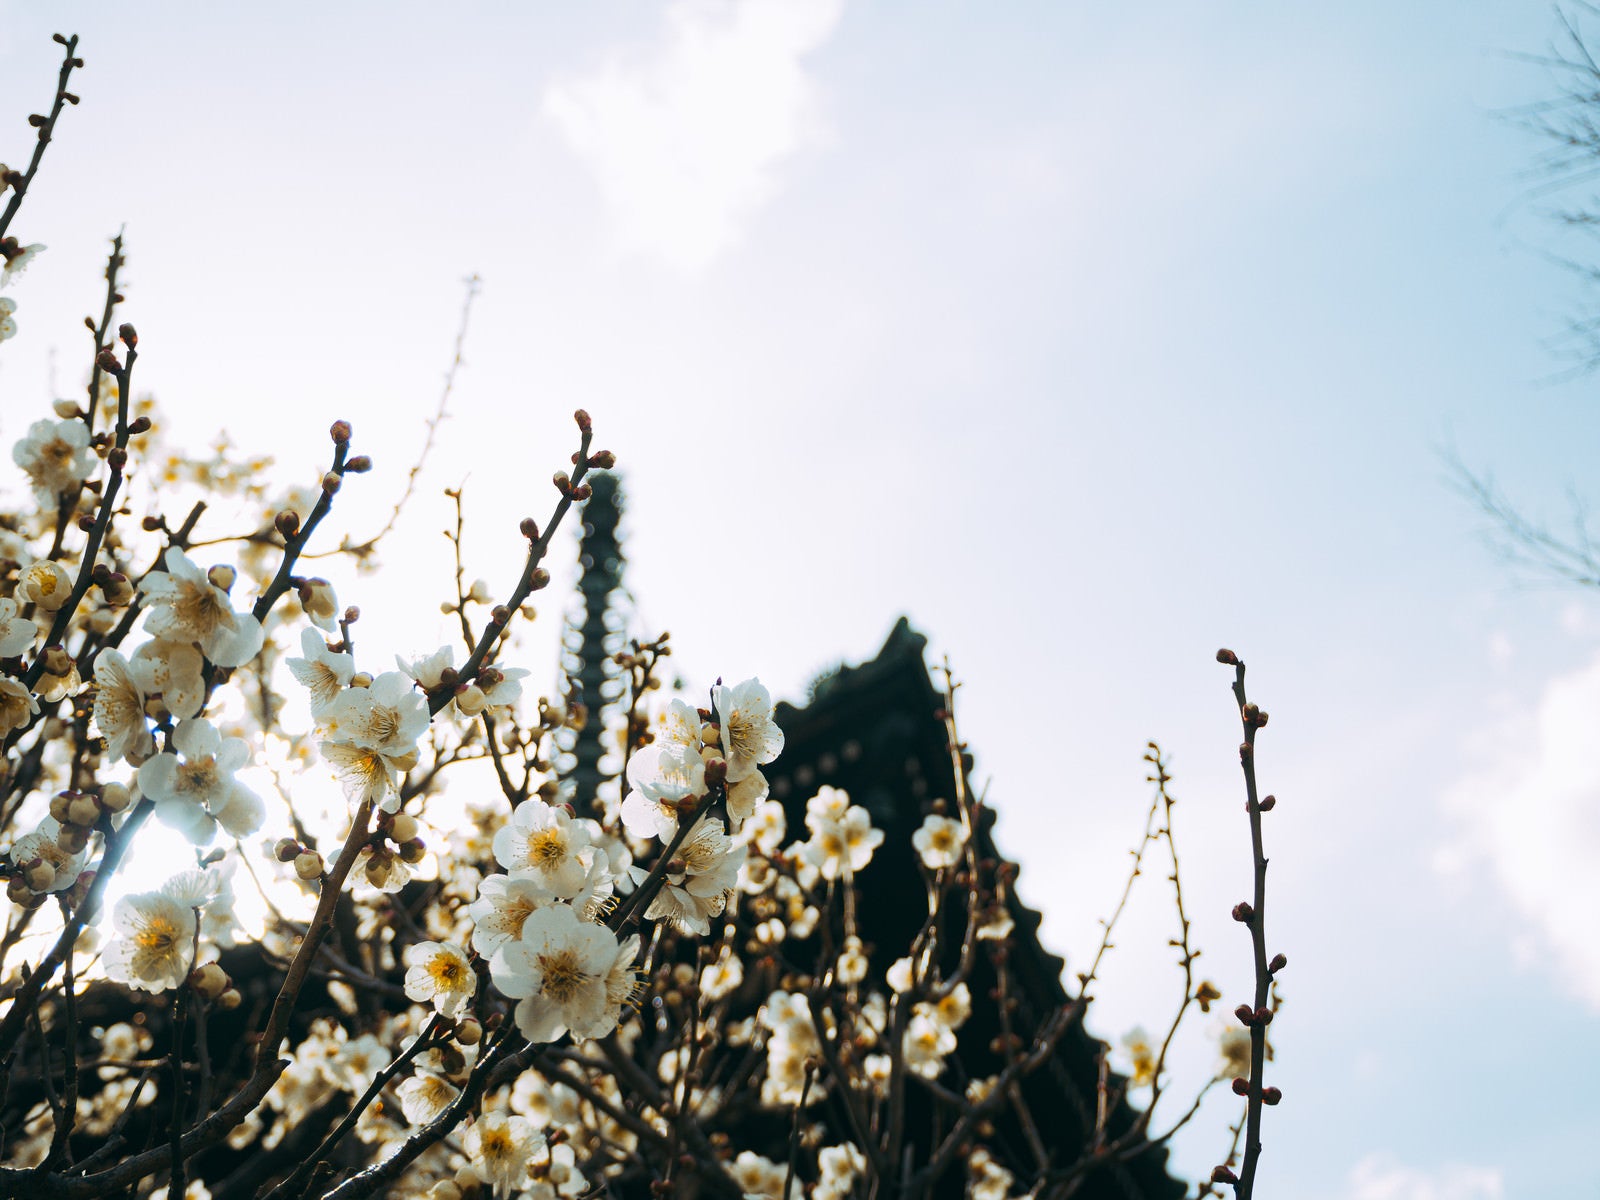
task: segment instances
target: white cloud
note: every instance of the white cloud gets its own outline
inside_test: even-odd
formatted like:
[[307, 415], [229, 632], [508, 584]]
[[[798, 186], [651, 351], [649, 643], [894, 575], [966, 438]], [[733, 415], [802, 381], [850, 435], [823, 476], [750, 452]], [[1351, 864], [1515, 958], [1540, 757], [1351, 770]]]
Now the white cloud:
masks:
[[1387, 1155], [1375, 1154], [1363, 1158], [1352, 1170], [1349, 1183], [1351, 1200], [1500, 1200], [1504, 1195], [1503, 1173], [1497, 1168], [1449, 1164], [1432, 1171], [1403, 1166]]
[[1594, 935], [1594, 914], [1600, 911], [1600, 874], [1593, 866], [1600, 858], [1600, 756], [1594, 753], [1594, 731], [1600, 723], [1600, 661], [1599, 657], [1587, 667], [1548, 682], [1534, 714], [1519, 718], [1483, 743], [1503, 747], [1498, 758], [1459, 781], [1445, 797], [1445, 808], [1460, 821], [1458, 841], [1440, 855], [1441, 866], [1457, 870], [1485, 864], [1536, 935], [1541, 958], [1555, 957], [1558, 974], [1569, 989], [1600, 1012], [1600, 942]]
[[800, 61], [829, 38], [838, 24], [844, 0], [675, 0], [666, 11], [662, 39], [648, 53], [615, 52], [593, 70], [555, 83], [545, 93], [544, 110], [594, 175], [610, 217], [619, 250], [654, 255], [685, 271], [698, 271], [738, 240], [749, 217], [776, 193], [778, 165], [821, 134], [814, 84]]

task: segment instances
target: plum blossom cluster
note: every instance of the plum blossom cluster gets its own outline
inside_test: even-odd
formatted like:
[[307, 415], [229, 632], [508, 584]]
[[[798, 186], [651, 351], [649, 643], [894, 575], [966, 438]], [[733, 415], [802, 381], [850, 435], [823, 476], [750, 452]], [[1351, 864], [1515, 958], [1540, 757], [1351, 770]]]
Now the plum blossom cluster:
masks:
[[[623, 642], [619, 625], [605, 651], [624, 686], [592, 711], [571, 675], [556, 696], [525, 695], [529, 669], [512, 665], [555, 537], [615, 464], [580, 409], [575, 450], [553, 475], [549, 515], [521, 520], [527, 553], [514, 582], [468, 581], [459, 519], [441, 605], [461, 638], [375, 653], [338, 593], [356, 588], [413, 491], [401, 489], [390, 521], [373, 536], [316, 540], [348, 481], [374, 470], [345, 420], [330, 424], [328, 459], [288, 484], [221, 436], [199, 455], [175, 448], [155, 401], [132, 388], [141, 337], [127, 322], [122, 239], [113, 240], [80, 401], [59, 399], [12, 443], [13, 476], [0, 521], [0, 855], [8, 899], [0, 939], [1, 1194], [302, 1197], [422, 1200], [573, 1200], [602, 1194], [828, 1200], [962, 1188], [977, 1200], [1062, 1200], [1100, 1163], [1136, 1161], [1172, 1134], [1151, 1127], [1179, 1020], [1221, 993], [1195, 980], [1180, 893], [1182, 1001], [1164, 1035], [1125, 1038], [1122, 1075], [1083, 1024], [1099, 954], [1071, 999], [1017, 934], [1016, 873], [988, 836], [991, 814], [969, 788], [949, 677], [938, 716], [951, 759], [921, 772], [908, 800], [818, 762], [791, 769], [771, 693], [757, 678], [663, 701], [659, 668], [668, 640]], [[6, 231], [65, 104], [77, 41], [63, 37], [62, 78], [27, 171], [0, 170], [0, 342], [19, 332], [10, 290], [42, 249]], [[1050, 1066], [1069, 1037], [1097, 1068], [1099, 1122], [1073, 1147], [1040, 1128], [1061, 1097]], [[1218, 1077], [1257, 1103], [1274, 991], [1220, 1033]], [[599, 730], [604, 779], [585, 793], [570, 738]], [[1171, 848], [1171, 801], [1158, 755], [1160, 832]]]

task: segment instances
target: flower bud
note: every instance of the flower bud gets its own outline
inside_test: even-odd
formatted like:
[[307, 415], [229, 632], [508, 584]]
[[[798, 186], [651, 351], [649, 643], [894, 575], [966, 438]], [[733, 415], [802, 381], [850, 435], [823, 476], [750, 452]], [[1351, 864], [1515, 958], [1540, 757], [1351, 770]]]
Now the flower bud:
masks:
[[85, 794], [77, 797], [71, 801], [68, 807], [68, 821], [73, 825], [91, 827], [98, 821], [101, 811], [101, 807], [96, 797]]
[[419, 862], [425, 857], [426, 851], [425, 843], [418, 837], [398, 845], [398, 857], [403, 861], [409, 864], [414, 864]]
[[1280, 1089], [1274, 1086], [1270, 1086], [1263, 1089], [1262, 1094], [1262, 1100], [1265, 1105], [1277, 1105], [1282, 1100], [1282, 1093]]
[[1260, 1024], [1264, 1026], [1272, 1022], [1274, 1015], [1273, 1010], [1267, 1007], [1263, 1007], [1255, 1010], [1254, 1017], [1254, 1023]]
[[370, 673], [362, 671], [354, 674], [351, 679], [349, 685], [350, 687], [369, 688], [374, 680]]
[[284, 863], [292, 862], [302, 852], [302, 848], [295, 838], [285, 837], [280, 839], [275, 843], [273, 853], [277, 861]]
[[66, 399], [58, 399], [53, 402], [53, 410], [59, 418], [68, 420], [80, 418], [84, 415], [81, 407], [77, 402]]
[[531, 578], [531, 590], [539, 590], [549, 585], [550, 579], [549, 572], [543, 568], [537, 568], [534, 572]]
[[278, 533], [286, 540], [293, 538], [299, 532], [300, 522], [299, 514], [292, 510], [283, 510], [278, 513], [274, 519], [274, 526]]
[[296, 874], [299, 878], [308, 882], [320, 878], [323, 872], [323, 862], [320, 854], [312, 850], [305, 850], [296, 856], [294, 860], [294, 867]]
[[230, 981], [224, 970], [216, 962], [209, 962], [191, 971], [187, 982], [194, 991], [207, 1000], [215, 1000], [229, 987]]
[[35, 892], [44, 892], [49, 890], [56, 880], [56, 869], [48, 862], [41, 858], [34, 860], [23, 867], [21, 877], [28, 888]]
[[138, 336], [134, 326], [130, 323], [124, 323], [119, 326], [118, 333], [120, 339], [131, 348], [136, 347], [138, 343]]
[[552, 476], [552, 481], [557, 490], [566, 495], [571, 489], [571, 483], [570, 478], [566, 472], [562, 471], [558, 471]]
[[1213, 1170], [1210, 1177], [1212, 1182], [1224, 1184], [1233, 1184], [1238, 1182], [1238, 1176], [1228, 1167], [1224, 1165], [1218, 1165]]
[[224, 592], [229, 592], [236, 581], [237, 573], [233, 567], [223, 564], [211, 566], [207, 573], [207, 581]]
[[101, 350], [96, 358], [96, 364], [104, 371], [114, 373], [120, 372], [121, 365], [114, 351], [109, 347]]
[[712, 787], [724, 783], [727, 777], [727, 761], [719, 756], [714, 756], [705, 762], [704, 775], [706, 783]]
[[1248, 1004], [1241, 1004], [1234, 1010], [1234, 1014], [1241, 1024], [1248, 1027], [1255, 1023], [1255, 1014]]
[[1234, 906], [1232, 913], [1233, 919], [1242, 923], [1248, 923], [1254, 918], [1254, 909], [1249, 903], [1243, 901]]
[[128, 425], [128, 433], [132, 436], [142, 435], [152, 428], [150, 417], [141, 415], [133, 419]]
[[236, 987], [229, 987], [218, 996], [215, 1002], [218, 1008], [228, 1011], [238, 1008], [242, 1002], [242, 996]]
[[102, 789], [100, 799], [102, 807], [109, 812], [115, 813], [125, 810], [131, 802], [131, 791], [126, 785], [119, 782], [107, 783]]
[[615, 466], [616, 460], [615, 454], [608, 450], [602, 450], [590, 456], [587, 461], [588, 466], [595, 469], [610, 470]]
[[493, 624], [499, 626], [509, 625], [512, 613], [506, 605], [496, 605], [491, 610], [490, 619]]
[[408, 813], [401, 812], [393, 815], [390, 824], [390, 838], [397, 843], [407, 842], [415, 838], [418, 832], [418, 821]]
[[345, 608], [342, 618], [344, 624], [353, 624], [359, 621], [361, 614], [359, 606], [352, 605]]
[[481, 1024], [473, 1018], [464, 1018], [458, 1024], [455, 1033], [456, 1040], [463, 1045], [476, 1045], [481, 1040], [483, 1031]]
[[1260, 800], [1257, 807], [1260, 811], [1264, 812], [1269, 811], [1275, 807], [1276, 800], [1274, 795], [1270, 794]]
[[587, 482], [577, 484], [571, 491], [572, 498], [576, 501], [581, 502], [587, 500], [592, 494], [592, 488]]
[[1268, 965], [1269, 972], [1276, 973], [1285, 968], [1287, 964], [1286, 956], [1281, 953], [1274, 956], [1270, 961]]
[[524, 517], [520, 523], [519, 530], [523, 536], [531, 540], [539, 538], [539, 529], [535, 520], [531, 517]]
[[574, 418], [581, 432], [587, 434], [592, 432], [592, 421], [590, 416], [586, 410], [580, 408], [574, 412]]
[[477, 684], [471, 683], [461, 687], [455, 695], [455, 703], [458, 710], [463, 716], [474, 717], [483, 711], [487, 703], [486, 695]]
[[330, 471], [325, 474], [321, 482], [321, 488], [323, 492], [330, 495], [338, 492], [342, 483], [342, 476], [339, 472]]
[[334, 422], [330, 428], [330, 437], [335, 445], [344, 445], [350, 440], [353, 431], [350, 422], [341, 419]]
[[348, 459], [343, 469], [349, 473], [366, 473], [372, 469], [372, 461], [369, 455], [359, 455]]
[[70, 806], [74, 797], [72, 792], [62, 792], [51, 797], [48, 807], [51, 817], [60, 822], [65, 822], [69, 820]]
[[1231, 1086], [1234, 1093], [1241, 1096], [1247, 1095], [1249, 1090], [1249, 1083], [1247, 1079], [1243, 1077], [1236, 1077], [1231, 1081]]
[[57, 833], [56, 843], [59, 848], [69, 855], [75, 855], [86, 849], [91, 831], [83, 826], [75, 824], [62, 824]]

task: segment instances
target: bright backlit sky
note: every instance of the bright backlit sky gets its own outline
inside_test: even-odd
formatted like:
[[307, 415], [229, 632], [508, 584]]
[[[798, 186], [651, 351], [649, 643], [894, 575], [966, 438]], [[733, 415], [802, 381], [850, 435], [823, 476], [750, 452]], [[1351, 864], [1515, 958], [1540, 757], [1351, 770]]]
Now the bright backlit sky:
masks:
[[[333, 417], [347, 417], [381, 469], [345, 488], [339, 513], [357, 533], [380, 520], [416, 454], [450, 349], [466, 273], [484, 275], [451, 422], [385, 580], [335, 580], [366, 612], [364, 645], [380, 664], [445, 640], [441, 487], [465, 483], [475, 570], [504, 593], [519, 569], [517, 519], [547, 513], [580, 404], [627, 473], [630, 576], [644, 630], [670, 629], [689, 683], [756, 674], [788, 698], [831, 663], [868, 657], [904, 611], [966, 680], [960, 716], [1050, 946], [1083, 967], [1144, 815], [1143, 744], [1155, 736], [1172, 752], [1194, 934], [1230, 1008], [1248, 989], [1247, 936], [1226, 914], [1248, 891], [1248, 839], [1234, 749], [1240, 736], [1217, 646], [1247, 658], [1253, 697], [1272, 713], [1258, 763], [1280, 805], [1269, 819], [1271, 948], [1289, 955], [1259, 1195], [1314, 1200], [1529, 1200], [1596, 1195], [1600, 1102], [1587, 1068], [1600, 1059], [1600, 761], [1600, 594], [1525, 586], [1481, 544], [1481, 521], [1445, 484], [1439, 449], [1452, 446], [1538, 515], [1563, 519], [1568, 486], [1596, 495], [1594, 380], [1566, 377], [1544, 341], [1574, 310], [1528, 170], [1542, 147], [1494, 112], [1553, 92], [1548, 73], [1509, 54], [1546, 48], [1557, 28], [1547, 6], [1452, 0], [1112, 5], [808, 0], [637, 0], [600, 4], [83, 5], [71, 11], [88, 69], [16, 232], [50, 247], [13, 289], [21, 335], [0, 349], [0, 434], [13, 441], [54, 395], [77, 395], [106, 236], [127, 224], [129, 317], [142, 333], [139, 377], [198, 446], [217, 428], [314, 480]], [[0, 0], [0, 157], [16, 166], [31, 144], [21, 119], [49, 99], [64, 8]], [[1103, 1037], [1165, 1021], [1176, 985], [1160, 896], [1136, 906], [1092, 1023]], [[1176, 1141], [1177, 1166], [1194, 1178], [1220, 1159], [1231, 1096]], [[1209, 1063], [1198, 1038], [1180, 1065], [1193, 1076]], [[559, 604], [539, 622], [547, 652]]]

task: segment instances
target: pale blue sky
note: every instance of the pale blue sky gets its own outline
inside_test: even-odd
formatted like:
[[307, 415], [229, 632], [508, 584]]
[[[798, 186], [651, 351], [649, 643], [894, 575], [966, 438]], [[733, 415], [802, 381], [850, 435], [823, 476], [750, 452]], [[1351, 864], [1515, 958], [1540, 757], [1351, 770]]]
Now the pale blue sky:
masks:
[[[1273, 723], [1262, 737], [1262, 778], [1274, 792], [1271, 941], [1291, 958], [1260, 1194], [1320, 1200], [1514, 1200], [1595, 1194], [1600, 1168], [1578, 1151], [1600, 1123], [1584, 1067], [1600, 1053], [1600, 944], [1593, 937], [1600, 776], [1559, 753], [1593, 728], [1600, 618], [1588, 593], [1520, 588], [1477, 540], [1473, 513], [1444, 486], [1436, 448], [1451, 443], [1535, 511], [1561, 518], [1566, 485], [1589, 486], [1598, 420], [1589, 379], [1548, 382], [1560, 364], [1541, 343], [1568, 314], [1569, 282], [1528, 246], [1550, 236], [1526, 198], [1537, 144], [1491, 113], [1548, 93], [1549, 79], [1505, 52], [1541, 49], [1556, 30], [1547, 7], [1476, 2], [1284, 4], [639, 3], [598, 5], [75, 5], [87, 71], [18, 231], [51, 247], [14, 289], [22, 335], [0, 351], [0, 432], [12, 439], [50, 396], [74, 390], [105, 237], [126, 221], [141, 380], [198, 439], [216, 426], [304, 471], [319, 459], [327, 421], [346, 416], [383, 467], [340, 497], [358, 530], [390, 503], [434, 401], [467, 271], [485, 276], [454, 412], [395, 578], [341, 586], [391, 650], [430, 649], [438, 630], [440, 487], [465, 479], [479, 573], [503, 589], [514, 576], [518, 517], [549, 508], [544, 479], [566, 458], [570, 409], [582, 403], [628, 475], [631, 579], [651, 628], [669, 627], [691, 682], [756, 674], [792, 698], [830, 662], [868, 656], [904, 610], [967, 679], [962, 717], [1051, 945], [1081, 966], [1143, 815], [1143, 742], [1159, 736], [1174, 756], [1198, 940], [1230, 1006], [1246, 987], [1246, 938], [1226, 913], [1249, 885], [1233, 711], [1216, 647], [1238, 649]], [[48, 97], [60, 8], [0, 2], [0, 158], [24, 154], [22, 116]], [[1104, 1037], [1163, 1020], [1172, 984], [1157, 903], [1135, 911], [1126, 943], [1148, 943], [1107, 980], [1095, 1026]], [[1221, 1105], [1176, 1147], [1191, 1176], [1215, 1162], [1228, 1111]]]

